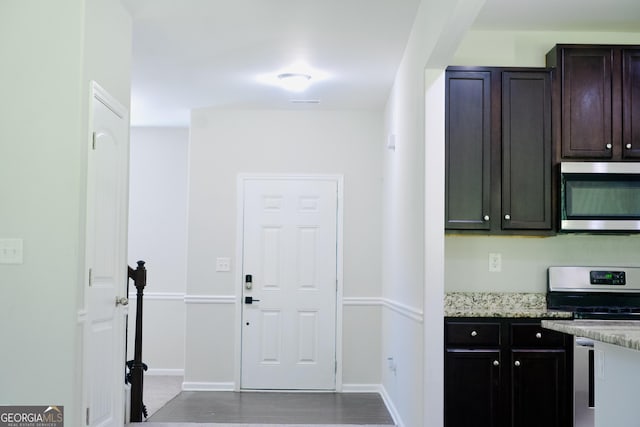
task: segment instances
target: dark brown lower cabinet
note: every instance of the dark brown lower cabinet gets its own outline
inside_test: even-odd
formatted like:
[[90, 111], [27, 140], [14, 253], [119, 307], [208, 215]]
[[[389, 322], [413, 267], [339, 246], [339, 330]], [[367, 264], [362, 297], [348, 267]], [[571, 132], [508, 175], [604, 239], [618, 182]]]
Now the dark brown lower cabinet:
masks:
[[511, 356], [511, 404], [512, 426], [525, 427], [557, 427], [566, 426], [565, 415], [569, 406], [566, 397], [566, 351], [561, 349], [549, 349], [547, 350], [512, 350]]
[[444, 415], [446, 427], [570, 427], [572, 423], [571, 415], [572, 353], [573, 341], [570, 336], [540, 328], [540, 319], [446, 318], [445, 322]]
[[491, 350], [476, 350], [470, 351], [459, 349], [447, 350], [445, 366], [445, 417], [447, 426], [471, 426], [484, 427], [497, 426], [500, 419], [499, 410], [500, 406], [501, 370], [499, 365], [500, 353], [499, 349]]

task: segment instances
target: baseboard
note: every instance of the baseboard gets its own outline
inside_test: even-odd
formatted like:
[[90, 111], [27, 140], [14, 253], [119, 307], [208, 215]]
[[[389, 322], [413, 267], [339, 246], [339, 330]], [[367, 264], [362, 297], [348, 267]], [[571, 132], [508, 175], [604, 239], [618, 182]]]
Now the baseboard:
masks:
[[394, 422], [397, 427], [405, 427], [405, 424], [403, 423], [399, 413], [392, 401], [384, 386], [385, 385], [380, 385], [380, 394]]
[[235, 391], [235, 383], [231, 382], [220, 383], [200, 382], [183, 382], [182, 387], [182, 391]]
[[149, 368], [145, 373], [145, 375], [156, 376], [184, 376], [184, 369], [171, 369], [153, 368]]
[[381, 384], [362, 384], [352, 383], [350, 384], [342, 384], [342, 393], [381, 393]]

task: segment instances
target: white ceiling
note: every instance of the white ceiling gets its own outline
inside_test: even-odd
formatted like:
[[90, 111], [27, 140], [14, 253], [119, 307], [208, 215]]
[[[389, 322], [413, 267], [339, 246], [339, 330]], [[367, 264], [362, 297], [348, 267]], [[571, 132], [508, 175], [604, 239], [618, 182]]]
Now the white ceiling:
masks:
[[[133, 15], [133, 49], [131, 118], [133, 126], [188, 126], [190, 110], [203, 107], [273, 109], [381, 109], [386, 101], [414, 19], [420, 0], [122, 0]], [[640, 0], [487, 0], [474, 26], [479, 29], [626, 31], [640, 31]], [[328, 73], [331, 77], [314, 85], [302, 94], [290, 94], [279, 88], [258, 83], [255, 77], [265, 73], [281, 71], [283, 67], [301, 60]], [[320, 104], [292, 104], [291, 99], [320, 100]]]

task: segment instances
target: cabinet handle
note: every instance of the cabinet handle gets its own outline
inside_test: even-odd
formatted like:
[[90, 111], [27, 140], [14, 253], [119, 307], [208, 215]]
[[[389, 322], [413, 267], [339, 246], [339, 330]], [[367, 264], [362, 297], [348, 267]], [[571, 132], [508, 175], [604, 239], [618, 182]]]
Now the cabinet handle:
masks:
[[535, 336], [537, 339], [541, 339], [542, 337], [542, 336], [541, 332], [537, 332], [535, 335]]
[[509, 214], [505, 214], [504, 217], [505, 220], [510, 220], [511, 218]]
[[629, 143], [625, 145], [627, 146], [626, 147], [627, 149], [631, 149], [632, 147], [633, 146]]
[[493, 366], [499, 366], [499, 364], [500, 364], [498, 360], [494, 360], [493, 362]]
[[517, 361], [517, 359], [514, 363], [515, 366], [518, 367], [521, 365], [520, 361]]
[[483, 220], [485, 221], [489, 221], [490, 218], [489, 215], [484, 215]]
[[477, 336], [477, 332], [475, 331], [476, 330], [472, 331], [470, 335], [473, 337]]
[[607, 145], [606, 143], [606, 148], [609, 149], [613, 148], [612, 147], [612, 144], [608, 143]]

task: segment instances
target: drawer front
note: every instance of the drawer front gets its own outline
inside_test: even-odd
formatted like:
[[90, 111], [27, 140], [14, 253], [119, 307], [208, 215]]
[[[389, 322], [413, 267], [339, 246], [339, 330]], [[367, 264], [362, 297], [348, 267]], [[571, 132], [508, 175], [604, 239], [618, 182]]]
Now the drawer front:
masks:
[[565, 334], [558, 332], [542, 328], [539, 323], [527, 323], [523, 324], [511, 324], [511, 347], [538, 348], [548, 348], [563, 347], [565, 343]]
[[482, 323], [460, 322], [448, 322], [446, 325], [446, 334], [445, 338], [447, 346], [500, 346], [500, 323]]

